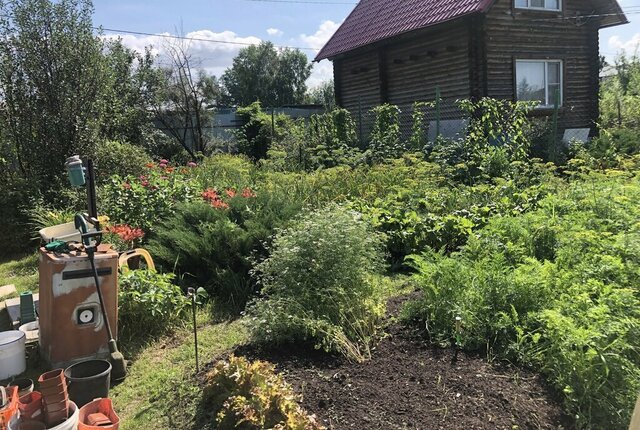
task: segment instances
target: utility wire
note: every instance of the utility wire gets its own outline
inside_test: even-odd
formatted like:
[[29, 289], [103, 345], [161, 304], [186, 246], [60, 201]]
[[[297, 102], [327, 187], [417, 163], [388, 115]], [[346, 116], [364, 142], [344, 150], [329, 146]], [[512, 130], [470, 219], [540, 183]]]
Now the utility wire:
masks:
[[[147, 36], [191, 41], [195, 41], [211, 43], [250, 46], [255, 45], [256, 43], [232, 41], [205, 38], [181, 36], [166, 34], [157, 34], [145, 32], [101, 27], [94, 27], [94, 29], [119, 34], [126, 34]], [[609, 14], [596, 14], [569, 16], [535, 19], [531, 21], [549, 21], [568, 20], [592, 18], [615, 16], [619, 16], [619, 13], [611, 13]], [[337, 4], [328, 2], [293, 0], [246, 0], [244, 1], [267, 2], [298, 3], [304, 3], [317, 4], [321, 3], [328, 4]], [[287, 49], [295, 49], [311, 51], [318, 51], [318, 48], [274, 45], [276, 48]], [[633, 15], [640, 14], [640, 6], [630, 6], [624, 10], [624, 15]]]
[[[141, 35], [146, 36], [193, 41], [207, 42], [211, 43], [226, 44], [249, 46], [256, 45], [257, 43], [230, 41], [221, 40], [205, 38], [191, 37], [181, 36], [166, 34], [158, 34], [136, 31], [116, 29], [100, 27], [94, 27], [95, 30], [101, 30], [114, 33], [123, 34]], [[308, 47], [299, 47], [289, 46], [273, 45], [277, 48], [307, 50], [317, 51], [319, 49]]]
[[302, 0], [245, 0], [243, 1], [258, 2], [284, 3], [301, 4], [306, 4], [329, 5], [354, 5], [359, 4], [356, 2], [344, 2], [324, 1], [320, 1], [310, 0], [306, 1]]

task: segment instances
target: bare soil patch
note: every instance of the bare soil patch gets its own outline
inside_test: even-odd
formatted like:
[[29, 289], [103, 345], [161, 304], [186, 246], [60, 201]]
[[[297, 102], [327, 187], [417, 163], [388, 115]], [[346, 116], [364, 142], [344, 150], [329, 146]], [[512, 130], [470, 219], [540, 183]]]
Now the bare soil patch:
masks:
[[430, 347], [417, 332], [396, 322], [394, 316], [404, 298], [390, 300], [388, 334], [376, 347], [369, 362], [358, 364], [320, 352], [293, 346], [289, 349], [260, 350], [250, 347], [240, 347], [234, 354], [272, 362], [303, 397], [302, 405], [321, 419], [328, 429], [442, 430], [457, 429], [565, 429], [573, 427], [562, 411], [559, 401], [540, 376], [532, 372], [505, 365], [489, 363], [486, 358], [460, 352], [454, 361], [452, 351]]

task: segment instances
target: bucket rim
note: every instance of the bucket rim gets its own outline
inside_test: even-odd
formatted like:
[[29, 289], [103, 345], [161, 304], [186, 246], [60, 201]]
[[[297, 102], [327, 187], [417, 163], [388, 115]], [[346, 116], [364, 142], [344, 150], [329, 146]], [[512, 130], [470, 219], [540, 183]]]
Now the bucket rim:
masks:
[[[100, 359], [91, 359], [87, 360], [84, 360], [73, 364], [64, 369], [64, 374], [65, 378], [71, 381], [77, 380], [81, 380], [92, 379], [102, 377], [110, 373], [112, 369], [112, 365], [108, 360]], [[106, 369], [101, 372], [94, 375], [83, 377], [74, 377], [71, 375], [73, 367], [79, 366], [83, 364], [91, 363], [92, 362], [106, 363], [107, 365]]]
[[[26, 337], [26, 333], [19, 330], [8, 330], [10, 331], [1, 332], [0, 335], [0, 347], [11, 345], [13, 343], [18, 342], [22, 340]], [[9, 336], [14, 335], [19, 335], [17, 338], [13, 339]], [[7, 336], [2, 336], [5, 335]], [[5, 338], [7, 339], [2, 339]]]

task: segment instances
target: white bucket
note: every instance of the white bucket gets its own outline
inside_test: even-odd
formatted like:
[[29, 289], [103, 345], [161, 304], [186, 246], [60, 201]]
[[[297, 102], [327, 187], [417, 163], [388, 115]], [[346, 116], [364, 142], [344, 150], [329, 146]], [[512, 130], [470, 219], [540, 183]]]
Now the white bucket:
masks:
[[[79, 419], [79, 409], [75, 403], [69, 400], [69, 418], [60, 424], [54, 427], [48, 428], [48, 430], [77, 430]], [[19, 430], [20, 427], [18, 423], [18, 413], [10, 421], [8, 426], [8, 430]]]
[[17, 330], [0, 332], [0, 380], [8, 379], [24, 372], [26, 368], [25, 344], [26, 336], [24, 332]]
[[39, 338], [39, 324], [38, 320], [33, 322], [27, 323], [20, 326], [18, 329], [26, 334], [26, 340], [30, 341], [33, 340], [38, 340]]

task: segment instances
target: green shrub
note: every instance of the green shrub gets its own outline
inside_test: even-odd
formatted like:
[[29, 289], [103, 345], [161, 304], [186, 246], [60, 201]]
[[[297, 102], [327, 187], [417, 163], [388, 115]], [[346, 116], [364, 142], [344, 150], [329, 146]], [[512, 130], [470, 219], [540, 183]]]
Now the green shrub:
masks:
[[399, 119], [400, 109], [395, 105], [386, 104], [373, 108], [371, 112], [375, 115], [374, 123], [370, 138], [369, 146], [366, 152], [366, 157], [370, 163], [378, 163], [387, 160], [397, 158], [407, 151], [406, 145], [401, 138]]
[[190, 301], [182, 292], [181, 288], [173, 283], [174, 274], [162, 274], [148, 270], [131, 270], [119, 276], [119, 308], [118, 321], [120, 329], [120, 337], [126, 339], [132, 339], [139, 336], [159, 335], [174, 327], [182, 321], [189, 309]]
[[[161, 266], [178, 274], [184, 285], [204, 287], [212, 296], [236, 311], [243, 309], [246, 301], [256, 288], [249, 275], [254, 259], [265, 258], [266, 252], [263, 243], [267, 241], [278, 227], [299, 212], [302, 203], [291, 202], [283, 194], [272, 194], [267, 191], [234, 191], [234, 197], [229, 197], [225, 191], [221, 192], [218, 200], [212, 199], [207, 205], [204, 201], [183, 204], [176, 207], [173, 215], [158, 225], [149, 244], [149, 249]], [[219, 195], [213, 190], [208, 190], [209, 195]]]
[[123, 177], [130, 176], [137, 177], [144, 174], [147, 168], [147, 164], [151, 163], [151, 157], [141, 148], [132, 144], [114, 141], [104, 141], [96, 146], [95, 150], [94, 159], [97, 183], [104, 183], [108, 181], [109, 177], [116, 175]]
[[207, 375], [203, 398], [204, 407], [212, 412], [214, 428], [221, 430], [241, 429], [248, 430], [276, 429], [289, 430], [321, 430], [325, 428], [316, 422], [315, 417], [307, 414], [297, 403], [297, 397], [293, 390], [275, 370], [274, 366], [268, 363], [259, 361], [249, 362], [245, 359], [231, 356], [228, 361], [220, 361]]
[[[516, 269], [511, 268], [500, 254], [493, 254], [481, 260], [472, 260], [457, 255], [451, 258], [435, 253], [411, 257], [413, 267], [417, 272], [414, 278], [424, 293], [420, 300], [409, 305], [404, 312], [404, 318], [411, 320], [419, 320], [425, 323], [431, 340], [445, 346], [457, 338], [460, 346], [470, 349], [488, 348], [489, 352], [506, 350], [516, 335], [516, 328], [529, 312], [541, 309], [548, 303], [550, 293], [548, 289], [541, 288], [538, 281], [530, 275], [539, 276], [547, 270], [544, 265], [532, 260]], [[463, 330], [457, 334], [455, 323], [457, 317], [461, 317]]]
[[369, 348], [376, 330], [377, 322], [385, 309], [373, 276], [381, 265], [380, 239], [360, 217], [358, 213], [336, 205], [330, 205], [322, 209], [308, 213], [295, 221], [291, 227], [278, 233], [274, 241], [269, 258], [257, 265], [256, 270], [265, 297], [256, 301], [250, 306], [248, 323], [256, 340], [274, 344], [292, 341], [312, 341], [317, 348], [338, 352], [354, 360], [362, 360], [370, 356]]

